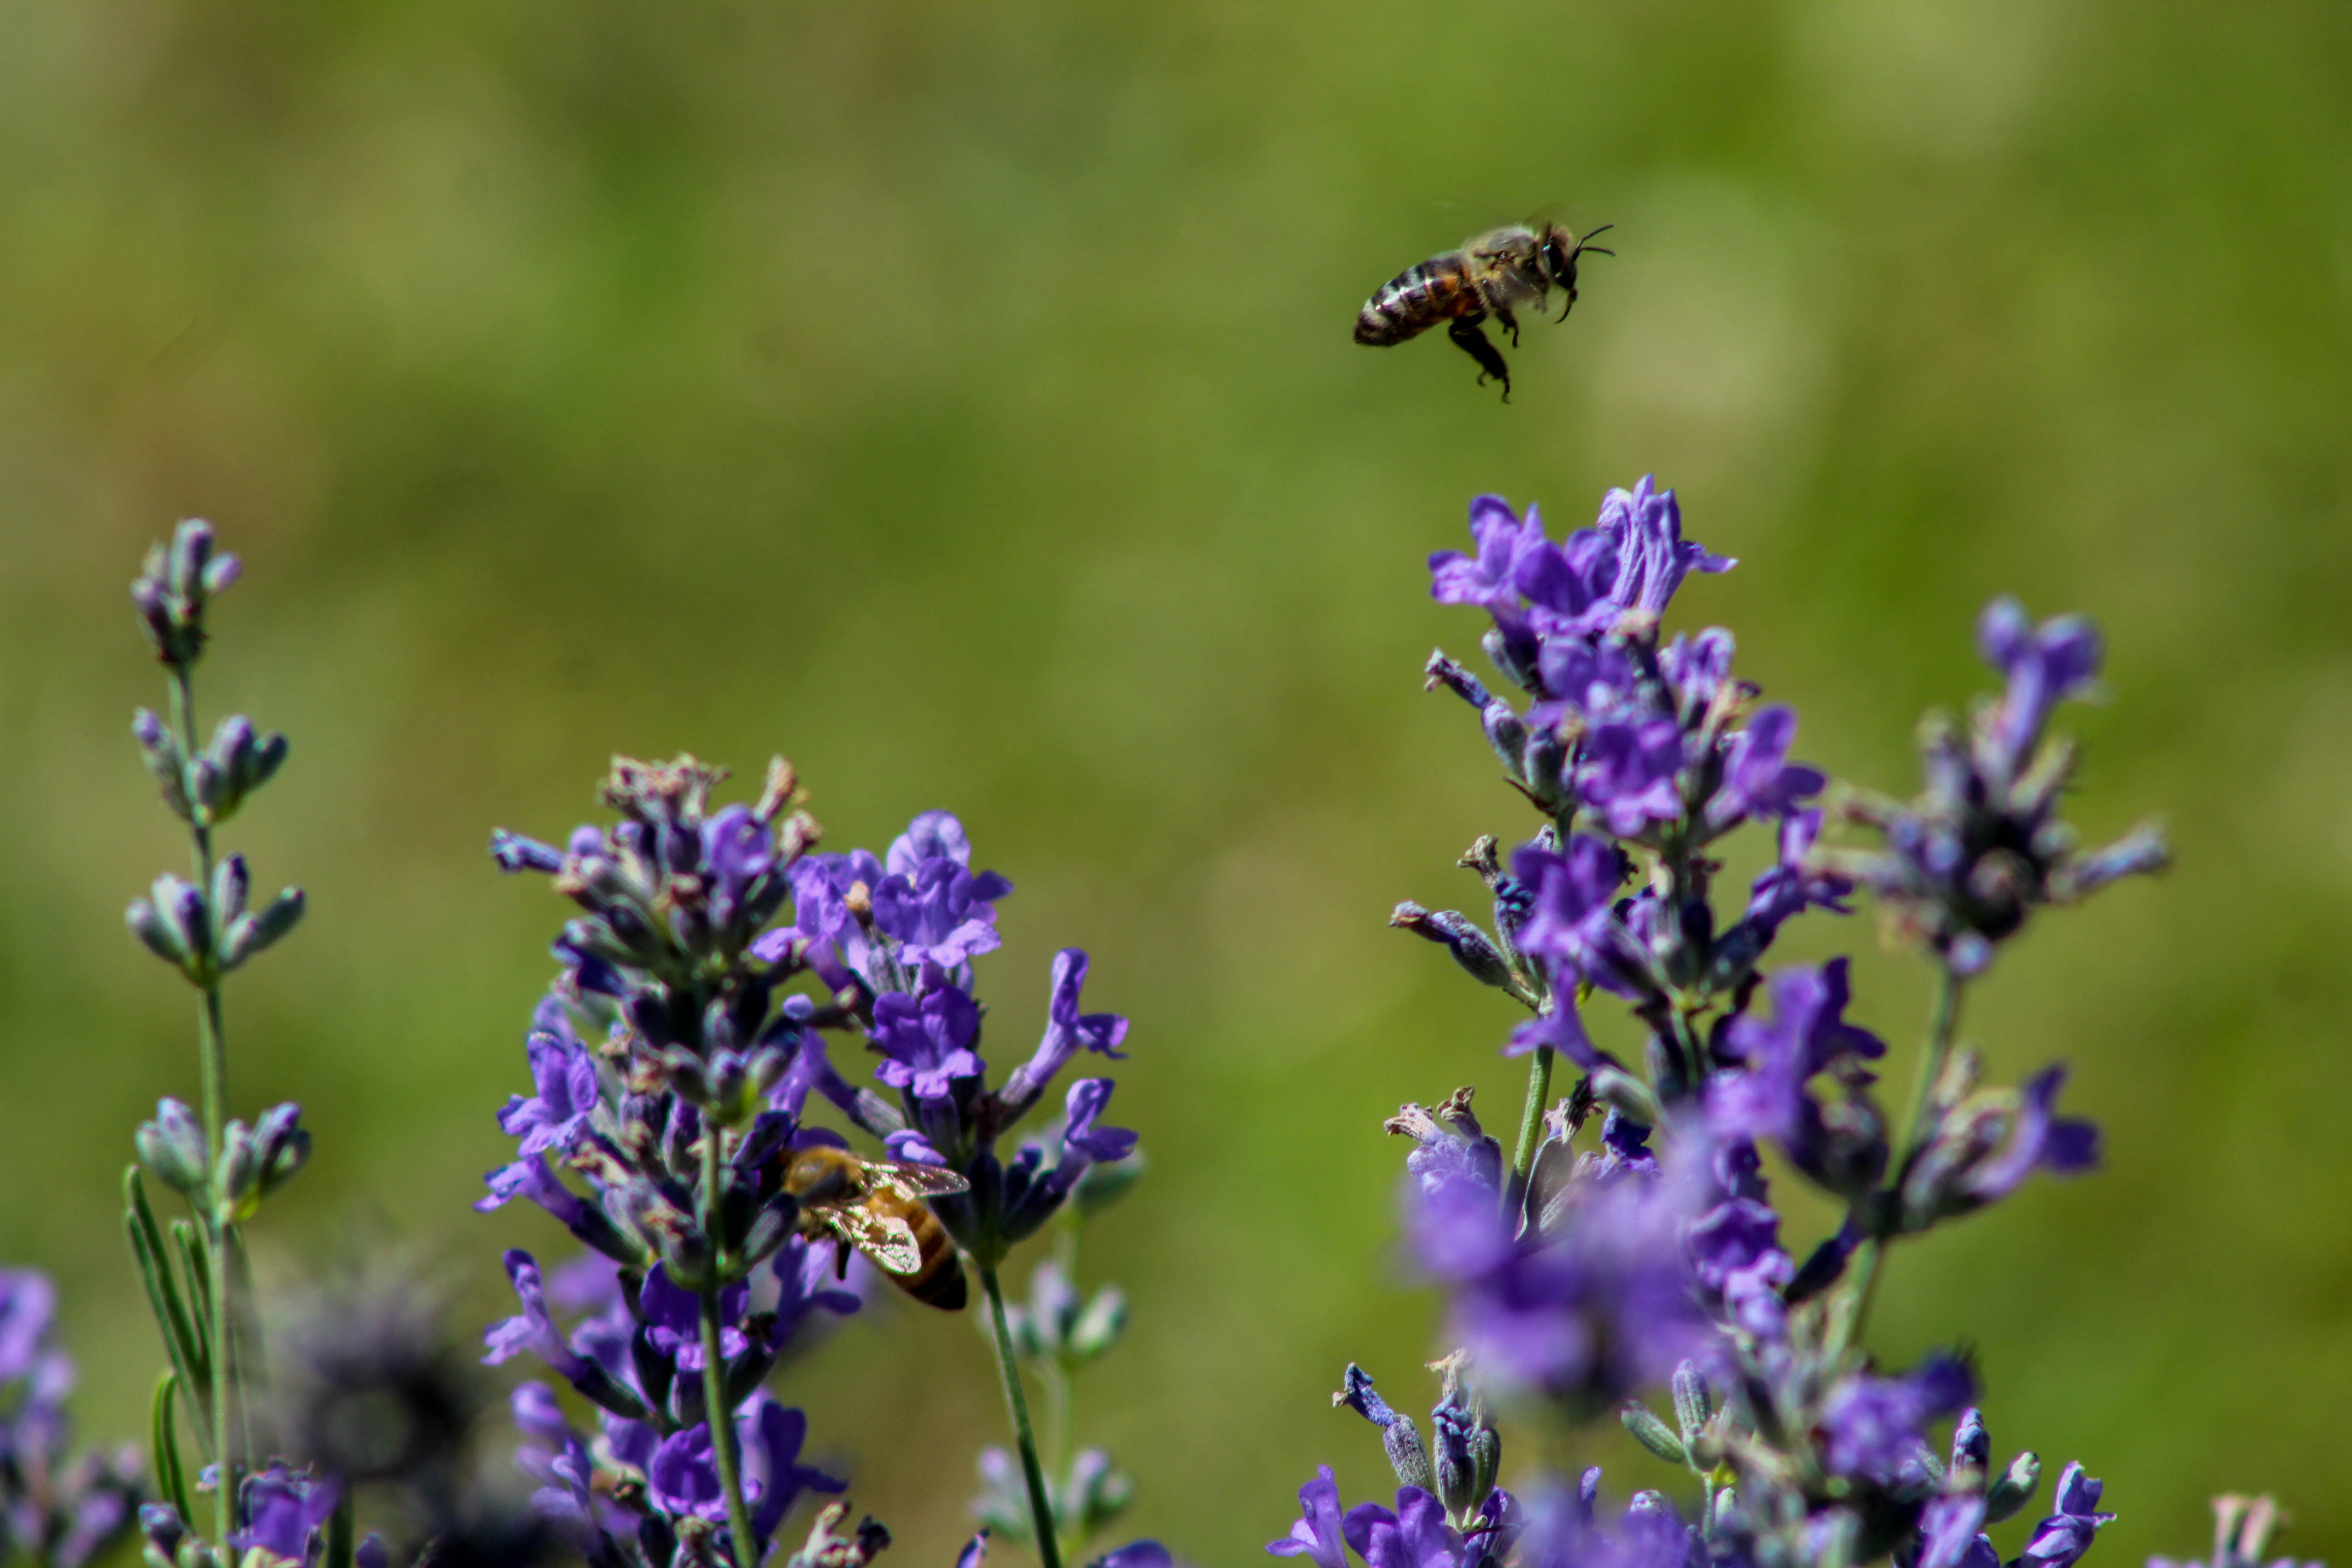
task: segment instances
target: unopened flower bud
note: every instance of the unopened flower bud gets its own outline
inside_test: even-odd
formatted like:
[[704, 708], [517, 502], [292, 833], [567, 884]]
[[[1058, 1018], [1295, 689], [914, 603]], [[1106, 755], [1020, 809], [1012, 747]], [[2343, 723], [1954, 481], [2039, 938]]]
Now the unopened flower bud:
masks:
[[196, 1200], [206, 1185], [206, 1156], [205, 1134], [194, 1114], [184, 1102], [169, 1098], [158, 1101], [156, 1117], [139, 1125], [133, 1139], [142, 1164], [160, 1181], [175, 1191]]
[[1081, 1363], [1096, 1359], [1115, 1345], [1123, 1332], [1129, 1312], [1123, 1293], [1115, 1284], [1099, 1289], [1071, 1326], [1067, 1338], [1067, 1352], [1074, 1360]]
[[1991, 1484], [1986, 1494], [1986, 1520], [1988, 1523], [1998, 1522], [2014, 1515], [2030, 1501], [2038, 1487], [2041, 1465], [2037, 1453], [2027, 1451], [2018, 1455], [2000, 1478]]
[[1685, 1360], [1677, 1366], [1672, 1379], [1672, 1391], [1677, 1423], [1683, 1444], [1686, 1449], [1696, 1447], [1700, 1433], [1714, 1412], [1712, 1394], [1703, 1373], [1695, 1362]]
[[173, 927], [147, 899], [135, 900], [126, 908], [125, 918], [127, 928], [158, 956], [173, 964], [184, 966], [188, 956]]
[[1332, 1405], [1350, 1407], [1381, 1428], [1382, 1444], [1401, 1487], [1417, 1487], [1434, 1495], [1437, 1486], [1434, 1470], [1416, 1426], [1410, 1418], [1391, 1409], [1374, 1390], [1373, 1380], [1352, 1362], [1345, 1371], [1342, 1390], [1333, 1394]]
[[1658, 1458], [1676, 1466], [1688, 1466], [1689, 1455], [1682, 1441], [1664, 1421], [1638, 1401], [1628, 1403], [1621, 1412], [1621, 1418], [1625, 1427], [1639, 1443]]
[[1132, 1480], [1115, 1467], [1108, 1452], [1097, 1447], [1082, 1450], [1074, 1459], [1056, 1510], [1064, 1528], [1074, 1530], [1082, 1536], [1092, 1534], [1117, 1518], [1130, 1503], [1134, 1490]]
[[1445, 946], [1461, 967], [1484, 984], [1516, 993], [1519, 985], [1494, 942], [1475, 923], [1457, 910], [1432, 911], [1411, 900], [1397, 904], [1389, 923]]
[[230, 854], [215, 869], [211, 889], [213, 915], [226, 929], [246, 913], [249, 889], [249, 872], [242, 854]]
[[184, 879], [167, 873], [154, 880], [149, 900], [135, 900], [126, 911], [126, 923], [150, 948], [195, 978], [212, 954], [212, 926], [204, 892]]
[[1082, 1215], [1092, 1215], [1119, 1200], [1132, 1188], [1148, 1168], [1145, 1154], [1139, 1149], [1119, 1161], [1091, 1163], [1073, 1188], [1072, 1199]]
[[233, 969], [278, 942], [299, 923], [306, 906], [305, 895], [299, 889], [286, 889], [260, 911], [243, 913], [231, 921], [226, 932], [221, 958], [223, 970]]
[[186, 820], [192, 816], [186, 787], [185, 759], [178, 739], [154, 712], [142, 707], [134, 714], [133, 730], [144, 763], [156, 780], [163, 801], [176, 815]]
[[1485, 711], [1493, 700], [1482, 682], [1464, 666], [1440, 650], [1434, 650], [1424, 666], [1424, 689], [1433, 691], [1442, 687], [1453, 691], [1474, 708]]

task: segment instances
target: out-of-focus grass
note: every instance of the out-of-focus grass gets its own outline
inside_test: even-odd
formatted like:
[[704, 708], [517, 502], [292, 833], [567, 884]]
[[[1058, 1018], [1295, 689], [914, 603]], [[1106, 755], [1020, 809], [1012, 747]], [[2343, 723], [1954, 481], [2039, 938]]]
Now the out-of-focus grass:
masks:
[[[560, 908], [541, 888], [495, 878], [481, 849], [491, 824], [555, 833], [584, 815], [607, 752], [798, 761], [836, 843], [882, 844], [915, 809], [949, 803], [1018, 889], [985, 975], [996, 1056], [1034, 1037], [1054, 947], [1093, 949], [1092, 1003], [1136, 1018], [1115, 1118], [1143, 1131], [1154, 1173], [1087, 1247], [1086, 1272], [1129, 1288], [1132, 1342], [1084, 1384], [1081, 1418], [1140, 1479], [1133, 1524], [1201, 1562], [1242, 1562], [1285, 1528], [1295, 1487], [1327, 1458], [1358, 1496], [1381, 1485], [1374, 1446], [1323, 1397], [1352, 1357], [1404, 1396], [1431, 1336], [1391, 1258], [1394, 1104], [1469, 1082], [1514, 1105], [1504, 1007], [1381, 922], [1394, 899], [1467, 900], [1454, 858], [1475, 833], [1526, 830], [1463, 712], [1416, 689], [1428, 647], [1473, 647], [1475, 622], [1426, 604], [1421, 555], [1455, 542], [1473, 490], [1541, 500], [1557, 529], [1645, 470], [1681, 487], [1692, 531], [1744, 564], [1691, 587], [1680, 614], [1736, 627], [1745, 670], [1804, 713], [1803, 753], [1862, 782], [1907, 788], [1915, 715], [1975, 688], [1971, 617], [1996, 590], [2102, 618], [2116, 702], [2074, 715], [2088, 746], [2077, 815], [2097, 834], [2160, 810], [2178, 836], [2179, 872], [2044, 921], [1984, 987], [1966, 1031], [2010, 1074], [2063, 1057], [2110, 1141], [2105, 1173], [2028, 1194], [1895, 1259], [1876, 1339], [1896, 1359], [1957, 1335], [1978, 1344], [1996, 1442], [2090, 1461], [2120, 1513], [2103, 1558], [2196, 1547], [2210, 1490], [2277, 1488], [2303, 1556], [2352, 1551], [2352, 1479], [2336, 1426], [2352, 1390], [2346, 931], [2352, 929], [2352, 635], [2346, 626], [2352, 23], [2336, 8], [1927, 4], [945, 5], [288, 5], [100, 0], [0, 8], [0, 1010], [11, 1089], [0, 1110], [0, 1252], [62, 1276], [90, 1429], [137, 1432], [154, 1358], [113, 1217], [129, 1129], [157, 1094], [194, 1089], [185, 994], [120, 931], [121, 904], [179, 855], [123, 727], [158, 691], [121, 594], [140, 549], [183, 513], [213, 515], [252, 569], [225, 606], [205, 699], [292, 733], [294, 763], [229, 838], [314, 900], [307, 927], [231, 991], [237, 1104], [301, 1098], [320, 1153], [265, 1227], [273, 1247], [337, 1256], [355, 1235], [425, 1237], [479, 1315], [495, 1310], [499, 1248], [558, 1244], [530, 1215], [470, 1214]], [[903, 1310], [851, 1328], [785, 1380], [914, 1563], [946, 1559], [979, 1443], [1001, 1433], [986, 1355], [968, 1322]], [[1619, 224], [1569, 323], [1529, 327], [1508, 407], [1441, 341], [1374, 354], [1346, 341], [1362, 294], [1419, 256], [1555, 201], [1572, 225]], [[1925, 1005], [1920, 979], [1859, 921], [1804, 931], [1794, 952], [1860, 952], [1863, 1019], [1907, 1039]], [[1665, 1479], [1608, 1447], [1615, 1488]]]

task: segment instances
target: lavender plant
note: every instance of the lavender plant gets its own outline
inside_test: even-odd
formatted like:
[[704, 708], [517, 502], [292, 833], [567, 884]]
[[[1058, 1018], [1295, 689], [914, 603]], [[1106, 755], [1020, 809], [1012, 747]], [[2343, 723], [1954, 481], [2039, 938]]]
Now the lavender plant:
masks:
[[[929, 1305], [959, 1310], [976, 1275], [1013, 1438], [981, 1456], [980, 1521], [957, 1568], [981, 1568], [993, 1536], [1029, 1543], [1046, 1568], [1088, 1554], [1135, 1489], [1104, 1449], [1079, 1443], [1076, 1384], [1125, 1327], [1125, 1294], [1076, 1288], [1082, 1228], [1141, 1173], [1135, 1133], [1103, 1125], [1113, 1080], [1075, 1077], [1040, 1130], [1003, 1149], [1083, 1055], [1122, 1059], [1127, 1020], [1081, 1011], [1087, 953], [1055, 956], [1043, 1038], [992, 1088], [975, 976], [1011, 883], [973, 865], [959, 819], [925, 812], [884, 853], [822, 854], [793, 769], [775, 760], [753, 804], [713, 805], [723, 773], [695, 761], [615, 762], [602, 797], [620, 820], [552, 846], [500, 831], [497, 862], [545, 874], [579, 909], [554, 942], [559, 969], [524, 1041], [531, 1084], [498, 1114], [518, 1148], [477, 1207], [528, 1198], [585, 1248], [550, 1271], [519, 1249], [504, 1261], [520, 1309], [484, 1335], [491, 1363], [530, 1351], [596, 1415], [592, 1439], [557, 1387], [527, 1380], [510, 1394], [530, 1508], [508, 1507], [470, 1466], [475, 1390], [428, 1294], [331, 1290], [277, 1319], [266, 1361], [243, 1228], [310, 1155], [296, 1105], [231, 1118], [222, 981], [301, 918], [298, 889], [253, 908], [243, 858], [218, 854], [214, 834], [284, 763], [287, 742], [233, 716], [199, 746], [194, 682], [211, 604], [239, 570], [195, 521], [151, 553], [132, 595], [169, 683], [170, 721], [142, 709], [133, 729], [164, 803], [188, 828], [193, 880], [166, 873], [128, 912], [130, 930], [196, 990], [200, 1109], [167, 1098], [136, 1133], [125, 1223], [168, 1358], [153, 1403], [152, 1502], [131, 1452], [71, 1454], [51, 1285], [36, 1271], [0, 1270], [0, 1553], [78, 1568], [129, 1538], [134, 1507], [152, 1568], [373, 1568], [538, 1563], [558, 1546], [600, 1568], [757, 1568], [804, 1496], [829, 1496], [784, 1568], [866, 1568], [890, 1539], [804, 1457], [810, 1420], [767, 1391], [772, 1373], [887, 1276]], [[1538, 827], [1509, 858], [1483, 837], [1462, 858], [1487, 886], [1492, 921], [1404, 902], [1392, 917], [1527, 1012], [1503, 1048], [1529, 1066], [1509, 1155], [1461, 1090], [1386, 1122], [1405, 1138], [1408, 1250], [1445, 1296], [1445, 1342], [1426, 1429], [1353, 1364], [1334, 1400], [1373, 1426], [1399, 1481], [1394, 1501], [1344, 1508], [1329, 1466], [1300, 1488], [1301, 1518], [1271, 1553], [1390, 1568], [2074, 1568], [2112, 1517], [2081, 1464], [2065, 1466], [2021, 1552], [2004, 1565], [1984, 1531], [2032, 1502], [2042, 1466], [2031, 1451], [1997, 1467], [1965, 1354], [1884, 1368], [1866, 1346], [1873, 1292], [1892, 1246], [2097, 1160], [2096, 1130], [2057, 1110], [2063, 1068], [1997, 1088], [1957, 1036], [1962, 999], [2035, 914], [2164, 863], [2153, 827], [2085, 852], [2056, 810], [2075, 757], [2049, 719], [2096, 677], [2099, 640], [2079, 618], [2035, 624], [2007, 599], [1984, 612], [1979, 644], [2006, 684], [1965, 726], [1933, 715], [1920, 732], [1927, 783], [1911, 801], [1850, 788], [1790, 758], [1796, 716], [1733, 675], [1730, 633], [1664, 636], [1660, 619], [1686, 576], [1733, 565], [1682, 537], [1675, 496], [1643, 481], [1562, 542], [1490, 496], [1472, 504], [1473, 552], [1432, 557], [1434, 596], [1487, 611], [1486, 654], [1529, 703], [1515, 708], [1441, 652], [1427, 676], [1466, 700]], [[1934, 970], [1937, 994], [1900, 1123], [1880, 1103], [1885, 1041], [1853, 1021], [1847, 962], [1764, 967], [1782, 925], [1812, 910], [1844, 915], [1864, 889]], [[1504, 1481], [1507, 1418], [1581, 1422], [1612, 1414], [1681, 1480], [1603, 1509], [1597, 1468]], [[1830, 1198], [1843, 1217], [1798, 1260], [1770, 1200], [1766, 1159]], [[2219, 1499], [2212, 1568], [2261, 1565], [2279, 1516], [2270, 1500]], [[1718, 843], [1750, 825], [1770, 830], [1772, 861], [1722, 913]], [[1631, 1063], [1594, 1044], [1582, 1011], [1604, 993], [1626, 1005], [1643, 1044]], [[862, 1040], [880, 1087], [851, 1085], [832, 1065], [829, 1036]], [[1053, 1237], [1016, 1306], [1000, 1279], [1015, 1246]], [[1094, 1556], [1096, 1568], [1173, 1568], [1148, 1539]], [[362, 1488], [407, 1547], [357, 1528]], [[146, 1196], [150, 1176], [188, 1204], [166, 1226]]]
[[[492, 846], [502, 868], [543, 872], [581, 908], [554, 944], [561, 969], [526, 1043], [536, 1093], [511, 1099], [499, 1121], [519, 1142], [517, 1161], [491, 1173], [483, 1208], [527, 1196], [592, 1251], [546, 1280], [528, 1253], [507, 1257], [523, 1311], [488, 1331], [490, 1361], [530, 1349], [599, 1411], [596, 1444], [572, 1428], [544, 1385], [525, 1384], [515, 1397], [541, 1506], [597, 1564], [760, 1563], [801, 1491], [840, 1492], [844, 1482], [799, 1463], [807, 1419], [761, 1391], [765, 1376], [812, 1313], [854, 1311], [857, 1298], [826, 1283], [845, 1278], [849, 1257], [816, 1193], [795, 1185], [799, 1152], [847, 1143], [807, 1115], [813, 1092], [897, 1162], [954, 1173], [931, 1188], [930, 1210], [977, 1273], [1014, 1434], [1020, 1489], [1002, 1457], [982, 1464], [999, 1493], [982, 1511], [997, 1527], [1032, 1541], [1047, 1568], [1116, 1515], [1127, 1488], [1097, 1449], [1076, 1456], [1059, 1479], [1049, 1479], [1036, 1444], [1022, 1369], [1054, 1364], [1057, 1447], [1069, 1432], [1064, 1389], [1076, 1363], [1108, 1346], [1124, 1317], [1117, 1304], [1065, 1319], [1056, 1276], [1046, 1273], [1026, 1314], [1008, 1311], [999, 1277], [1006, 1255], [1079, 1197], [1095, 1207], [1130, 1175], [1135, 1134], [1101, 1124], [1113, 1080], [1079, 1078], [1061, 1095], [1062, 1116], [1004, 1159], [998, 1147], [1082, 1052], [1118, 1059], [1127, 1021], [1078, 1011], [1088, 959], [1074, 948], [1055, 957], [1045, 1033], [1029, 1059], [989, 1087], [972, 960], [999, 946], [994, 907], [1013, 888], [996, 873], [974, 870], [963, 826], [943, 810], [921, 814], [886, 853], [821, 854], [792, 768], [777, 758], [755, 805], [713, 807], [721, 772], [687, 757], [660, 765], [617, 760], [602, 795], [621, 822], [577, 829], [563, 849], [500, 831]], [[828, 1512], [799, 1560], [863, 1564], [888, 1538], [870, 1519], [852, 1538], [831, 1534], [845, 1514]], [[848, 1084], [830, 1062], [828, 1032], [863, 1039], [890, 1095]], [[933, 1305], [961, 1307], [962, 1284], [930, 1285], [929, 1261], [910, 1287]]]
[[[1733, 675], [1730, 632], [1663, 635], [1660, 619], [1686, 577], [1735, 564], [1683, 538], [1676, 499], [1647, 480], [1605, 498], [1597, 524], [1557, 542], [1493, 496], [1471, 504], [1474, 551], [1431, 557], [1434, 598], [1487, 611], [1486, 655], [1529, 704], [1517, 709], [1440, 651], [1426, 673], [1472, 707], [1509, 784], [1538, 811], [1539, 827], [1507, 860], [1484, 837], [1463, 858], [1490, 890], [1491, 930], [1460, 911], [1400, 904], [1391, 922], [1445, 947], [1463, 969], [1528, 1011], [1504, 1051], [1528, 1058], [1528, 1089], [1508, 1159], [1461, 1089], [1432, 1108], [1410, 1103], [1386, 1127], [1407, 1137], [1409, 1250], [1446, 1297], [1445, 1354], [1427, 1438], [1352, 1365], [1336, 1399], [1376, 1426], [1400, 1485], [1395, 1502], [1343, 1509], [1328, 1467], [1300, 1489], [1301, 1520], [1268, 1551], [1343, 1568], [1350, 1551], [1373, 1568], [1701, 1564], [1839, 1568], [1892, 1557], [1906, 1568], [1999, 1568], [1985, 1527], [2023, 1509], [2037, 1490], [2041, 1461], [2030, 1451], [1996, 1468], [1966, 1357], [1947, 1352], [1894, 1372], [1866, 1352], [1870, 1300], [1889, 1246], [2009, 1196], [2037, 1171], [2071, 1175], [2096, 1163], [2095, 1129], [2057, 1112], [2062, 1067], [2012, 1088], [1984, 1088], [1982, 1058], [1955, 1045], [1962, 996], [2037, 911], [2164, 863], [2155, 828], [2086, 853], [2056, 811], [2075, 752], [2046, 731], [2054, 707], [2086, 689], [2100, 664], [2096, 632], [2076, 617], [2036, 625], [2010, 599], [1985, 611], [1979, 644], [2007, 683], [1966, 729], [1932, 716], [1920, 735], [1927, 787], [1910, 802], [1851, 789], [1829, 798], [1823, 773], [1790, 759], [1797, 716]], [[1907, 1114], [1895, 1123], [1876, 1091], [1886, 1043], [1852, 1021], [1847, 963], [1763, 967], [1781, 926], [1809, 910], [1844, 914], [1865, 888], [1935, 969], [1937, 987]], [[1685, 1476], [1683, 1501], [1646, 1489], [1613, 1511], [1600, 1507], [1598, 1469], [1503, 1489], [1497, 1411], [1576, 1421], [1613, 1410], [1642, 1446]], [[2105, 1521], [2100, 1483], [2069, 1464], [2015, 1568], [2072, 1568]], [[1800, 1260], [1784, 1244], [1764, 1171], [1766, 1151], [1839, 1207], [1843, 1221]], [[1750, 824], [1771, 831], [1776, 853], [1744, 900], [1718, 912], [1721, 840]], [[1603, 993], [1629, 1007], [1643, 1045], [1630, 1064], [1592, 1043], [1580, 1010]], [[1875, 846], [1824, 846], [1831, 817], [1874, 836]], [[1555, 1104], [1551, 1079], [1562, 1056], [1580, 1076]], [[1671, 1420], [1642, 1397], [1666, 1391]]]
[[[253, 1400], [260, 1363], [242, 1226], [307, 1161], [311, 1144], [295, 1103], [277, 1105], [248, 1124], [231, 1116], [222, 991], [226, 976], [279, 941], [302, 917], [304, 894], [289, 888], [265, 905], [250, 906], [250, 874], [241, 854], [217, 855], [214, 833], [280, 770], [289, 749], [282, 733], [261, 734], [245, 715], [226, 717], [201, 744], [194, 676], [207, 642], [210, 602], [238, 580], [239, 558], [217, 551], [211, 525], [192, 519], [150, 552], [131, 595], [168, 684], [170, 722], [142, 707], [132, 729], [164, 805], [187, 828], [193, 881], [167, 872], [126, 913], [130, 931], [195, 989], [201, 1112], [168, 1097], [134, 1137], [139, 1161], [124, 1176], [130, 1242], [171, 1363], [156, 1388], [152, 1437], [159, 1501], [144, 1510], [151, 1553], [178, 1568], [209, 1568], [252, 1549], [282, 1545], [280, 1522], [289, 1510], [320, 1522], [338, 1507], [337, 1483], [279, 1461], [259, 1464]], [[172, 1221], [169, 1244], [144, 1191], [141, 1169], [185, 1199], [189, 1217]], [[184, 1400], [205, 1469], [197, 1477], [180, 1457], [180, 1418]], [[199, 1535], [193, 1491], [211, 1490], [211, 1538]], [[348, 1510], [340, 1513], [344, 1560], [350, 1553]]]

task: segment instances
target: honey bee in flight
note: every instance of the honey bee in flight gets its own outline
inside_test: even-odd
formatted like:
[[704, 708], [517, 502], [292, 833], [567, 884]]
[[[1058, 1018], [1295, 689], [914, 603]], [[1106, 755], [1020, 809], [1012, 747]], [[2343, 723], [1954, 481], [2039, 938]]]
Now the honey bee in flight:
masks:
[[970, 1184], [960, 1174], [935, 1165], [866, 1160], [843, 1148], [814, 1146], [785, 1152], [781, 1186], [800, 1203], [802, 1234], [814, 1238], [827, 1233], [866, 1255], [900, 1288], [919, 1300], [948, 1311], [961, 1310], [968, 1300], [965, 1279], [952, 1241], [923, 1199], [967, 1191]]
[[1401, 343], [1445, 321], [1450, 339], [1481, 366], [1481, 385], [1490, 377], [1502, 383], [1506, 402], [1511, 386], [1507, 363], [1480, 325], [1491, 314], [1518, 344], [1517, 307], [1528, 306], [1545, 312], [1552, 287], [1564, 291], [1563, 321], [1577, 300], [1577, 258], [1587, 252], [1614, 256], [1613, 251], [1591, 245], [1591, 239], [1614, 225], [1595, 228], [1581, 240], [1562, 226], [1511, 226], [1475, 237], [1460, 248], [1428, 259], [1404, 271], [1376, 291], [1360, 312], [1354, 333], [1356, 342], [1377, 347]]

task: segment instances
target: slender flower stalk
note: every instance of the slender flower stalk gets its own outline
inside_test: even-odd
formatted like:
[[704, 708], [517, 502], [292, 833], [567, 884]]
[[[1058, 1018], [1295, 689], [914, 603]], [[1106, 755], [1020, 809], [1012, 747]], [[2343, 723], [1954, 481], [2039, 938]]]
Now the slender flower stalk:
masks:
[[1527, 1092], [1517, 1135], [1511, 1171], [1512, 1178], [1506, 1194], [1507, 1208], [1516, 1205], [1525, 1191], [1538, 1149], [1542, 1142], [1544, 1110], [1548, 1105], [1556, 1052], [1549, 1045], [1538, 1045], [1531, 1056]]
[[997, 1361], [1027, 1490], [1035, 1544], [1044, 1568], [1062, 1568], [1055, 1520], [1037, 1448], [1007, 1320], [997, 1269], [990, 1265], [979, 1270], [989, 1308]]
[[[236, 1478], [238, 1474], [234, 1405], [242, 1405], [232, 1327], [236, 1313], [229, 1260], [234, 1226], [205, 1215], [210, 1336], [212, 1444], [225, 1483], [215, 1487], [215, 1539], [226, 1552], [235, 1526]], [[219, 1162], [227, 1114], [227, 1067], [220, 974], [209, 965], [203, 973], [197, 1012], [202, 1124], [208, 1168]], [[192, 668], [184, 662], [172, 669], [171, 706], [186, 755], [199, 754]], [[193, 863], [198, 889], [214, 886], [215, 863], [209, 825], [199, 816], [189, 821]]]
[[[1956, 1034], [1965, 978], [1947, 965], [1941, 967], [1908, 1121], [1890, 1175], [1890, 1192], [1881, 1200], [1884, 1214], [1899, 1217], [1900, 1189], [1906, 1173], [1916, 1163], [1935, 1129], [1931, 1124], [1937, 1086], [1945, 1071]], [[1865, 1327], [1895, 1216], [1874, 1228], [1862, 1243], [1852, 1272], [1839, 1297], [1832, 1315], [1829, 1346], [1833, 1355], [1858, 1342]]]
[[[702, 1354], [704, 1399], [715, 1464], [728, 1515], [733, 1558], [739, 1568], [757, 1568], [760, 1555], [744, 1496], [740, 1453], [730, 1404], [726, 1395], [728, 1361], [723, 1350], [724, 1318], [718, 1279], [724, 1276], [724, 1257], [714, 1259], [713, 1278], [698, 1292], [699, 1337]], [[724, 1130], [714, 1122], [706, 1128], [702, 1157], [704, 1211], [702, 1222], [706, 1234], [715, 1238], [722, 1236], [719, 1210], [722, 1178]]]

